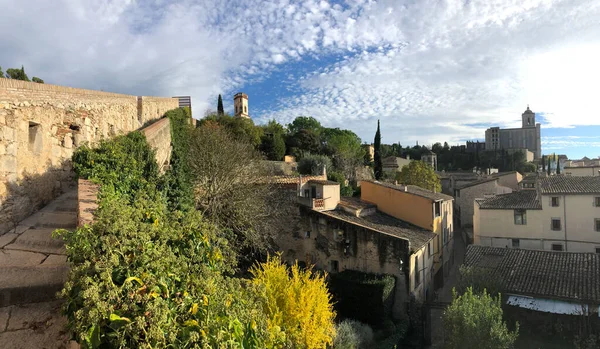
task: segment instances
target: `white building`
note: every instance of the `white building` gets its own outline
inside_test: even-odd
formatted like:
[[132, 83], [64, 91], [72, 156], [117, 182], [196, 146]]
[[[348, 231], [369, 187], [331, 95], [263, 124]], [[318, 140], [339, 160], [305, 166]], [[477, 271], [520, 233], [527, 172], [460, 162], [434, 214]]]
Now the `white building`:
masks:
[[552, 176], [538, 179], [535, 190], [525, 190], [483, 199], [475, 199], [473, 219], [474, 243], [485, 246], [577, 252], [600, 252], [600, 177]]

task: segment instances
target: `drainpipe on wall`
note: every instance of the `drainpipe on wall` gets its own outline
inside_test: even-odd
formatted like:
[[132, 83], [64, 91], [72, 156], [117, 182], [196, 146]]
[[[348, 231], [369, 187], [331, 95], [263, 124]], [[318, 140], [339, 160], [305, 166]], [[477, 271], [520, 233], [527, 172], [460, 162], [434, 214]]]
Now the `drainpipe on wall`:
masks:
[[567, 226], [566, 207], [566, 195], [563, 195], [563, 200], [564, 218], [564, 226], [565, 244], [565, 251], [568, 251], [568, 245], [567, 230]]

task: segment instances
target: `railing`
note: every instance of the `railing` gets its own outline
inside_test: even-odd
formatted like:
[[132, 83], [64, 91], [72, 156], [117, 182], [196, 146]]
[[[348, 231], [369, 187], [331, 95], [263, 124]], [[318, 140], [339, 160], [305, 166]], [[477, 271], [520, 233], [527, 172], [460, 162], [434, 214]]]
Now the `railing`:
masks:
[[302, 205], [312, 208], [312, 209], [321, 210], [325, 209], [325, 200], [327, 199], [317, 198], [313, 198], [297, 196], [297, 202]]

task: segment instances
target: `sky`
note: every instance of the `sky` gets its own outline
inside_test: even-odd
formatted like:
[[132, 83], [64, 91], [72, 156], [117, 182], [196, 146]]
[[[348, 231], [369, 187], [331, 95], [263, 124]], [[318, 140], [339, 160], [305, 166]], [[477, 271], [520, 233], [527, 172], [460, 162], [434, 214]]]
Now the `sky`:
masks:
[[4, 69], [24, 65], [29, 76], [39, 76], [48, 83], [137, 95], [192, 96], [194, 118], [201, 118], [207, 109], [216, 109], [217, 96], [222, 93], [226, 111], [233, 112], [233, 94], [241, 91], [249, 94], [249, 114], [258, 125], [274, 119], [285, 125], [298, 116], [313, 116], [326, 126], [349, 129], [371, 144], [379, 118], [384, 143], [400, 142], [403, 146], [447, 141], [451, 145], [484, 138], [485, 129], [492, 126], [517, 127], [528, 104], [542, 125], [542, 151], [576, 158], [600, 156], [600, 113], [597, 104], [600, 69], [600, 0], [380, 0], [314, 1], [206, 0], [200, 1], [150, 0], [0, 0], [0, 66]]

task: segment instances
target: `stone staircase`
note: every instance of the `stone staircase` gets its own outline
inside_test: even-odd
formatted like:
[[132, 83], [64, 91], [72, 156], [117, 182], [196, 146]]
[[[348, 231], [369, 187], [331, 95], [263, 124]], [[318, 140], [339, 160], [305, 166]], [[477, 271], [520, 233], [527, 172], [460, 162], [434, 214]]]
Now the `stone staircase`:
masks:
[[69, 336], [65, 329], [66, 320], [60, 314], [61, 301], [56, 299], [56, 293], [62, 289], [69, 270], [63, 241], [52, 239], [52, 232], [57, 228], [75, 229], [77, 225], [77, 190], [73, 189], [60, 196], [42, 209], [19, 223], [15, 230], [0, 236], [0, 348], [26, 349], [31, 348], [70, 348]]

